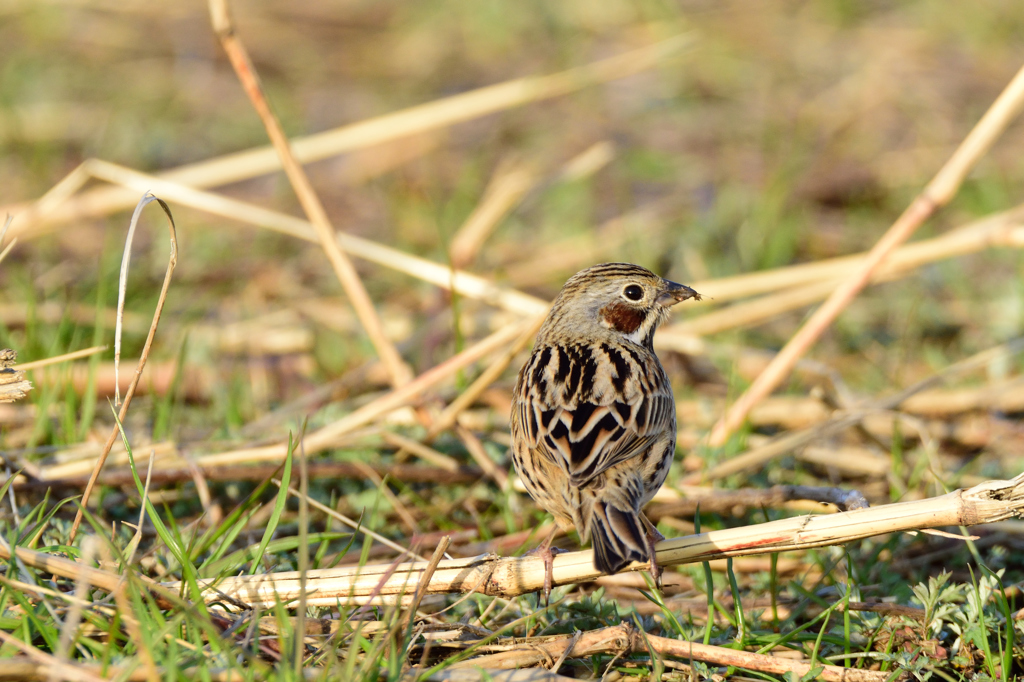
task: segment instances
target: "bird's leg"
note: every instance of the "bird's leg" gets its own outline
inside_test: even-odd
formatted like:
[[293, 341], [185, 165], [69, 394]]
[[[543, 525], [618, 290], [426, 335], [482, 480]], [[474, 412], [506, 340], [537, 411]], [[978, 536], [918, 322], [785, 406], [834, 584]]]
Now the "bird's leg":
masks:
[[553, 559], [561, 550], [550, 546], [558, 530], [557, 525], [542, 543], [536, 548], [527, 552], [526, 555], [536, 555], [541, 557], [544, 562], [545, 569], [545, 573], [543, 589], [543, 595], [545, 608], [549, 605], [549, 600], [553, 585]]
[[645, 539], [649, 555], [650, 571], [651, 575], [655, 582], [656, 586], [660, 589], [662, 588], [662, 571], [657, 562], [656, 556], [655, 545], [659, 542], [663, 541], [665, 538], [641, 511], [639, 516], [645, 528]]

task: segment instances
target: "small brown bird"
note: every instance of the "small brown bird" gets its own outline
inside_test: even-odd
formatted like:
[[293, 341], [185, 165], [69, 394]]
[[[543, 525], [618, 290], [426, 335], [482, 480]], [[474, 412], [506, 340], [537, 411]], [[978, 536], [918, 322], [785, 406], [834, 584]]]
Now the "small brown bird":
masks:
[[[539, 332], [532, 355], [520, 371], [513, 398], [511, 428], [513, 461], [526, 488], [538, 505], [550, 512], [563, 530], [575, 527], [583, 544], [592, 539], [595, 569], [607, 574], [617, 572], [633, 561], [649, 561], [655, 579], [660, 575], [653, 548], [663, 538], [640, 511], [664, 483], [673, 458], [676, 434], [674, 401], [670, 383], [653, 349], [653, 334], [675, 303], [701, 296], [691, 288], [662, 279], [645, 268], [625, 263], [605, 263], [582, 270], [566, 281]], [[549, 537], [538, 550], [545, 559], [545, 597], [551, 590], [553, 556]]]

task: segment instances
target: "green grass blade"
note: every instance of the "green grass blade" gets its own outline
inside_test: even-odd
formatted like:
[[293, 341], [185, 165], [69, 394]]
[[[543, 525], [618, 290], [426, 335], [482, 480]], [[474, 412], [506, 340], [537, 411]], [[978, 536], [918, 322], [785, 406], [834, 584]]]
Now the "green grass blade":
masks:
[[281, 485], [278, 492], [274, 507], [261, 541], [259, 549], [250, 569], [250, 575], [255, 575], [261, 568], [260, 559], [265, 555], [267, 547], [272, 539], [287, 502], [294, 450], [298, 441], [289, 434], [289, 442], [283, 471], [281, 477]]

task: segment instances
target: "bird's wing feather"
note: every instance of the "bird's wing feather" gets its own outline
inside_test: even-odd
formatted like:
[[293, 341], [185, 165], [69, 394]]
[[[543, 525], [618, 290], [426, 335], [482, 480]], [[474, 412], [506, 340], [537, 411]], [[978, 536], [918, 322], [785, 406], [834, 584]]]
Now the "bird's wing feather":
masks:
[[[641, 453], [675, 426], [673, 401], [666, 382], [657, 380], [651, 393], [636, 392], [628, 403], [622, 396], [609, 396], [607, 400], [596, 400], [582, 386], [560, 385], [561, 391], [551, 391], [547, 382], [534, 381], [532, 389], [521, 396], [519, 421], [530, 445], [563, 468], [575, 486], [583, 486], [609, 468]], [[589, 395], [589, 400], [580, 399], [580, 395]]]

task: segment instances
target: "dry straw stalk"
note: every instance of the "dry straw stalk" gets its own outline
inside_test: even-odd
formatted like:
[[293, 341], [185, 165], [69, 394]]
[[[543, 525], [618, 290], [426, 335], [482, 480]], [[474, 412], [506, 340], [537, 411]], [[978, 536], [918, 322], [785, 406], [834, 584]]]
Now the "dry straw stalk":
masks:
[[[990, 215], [954, 229], [945, 234], [898, 247], [884, 262], [880, 272], [895, 272], [908, 271], [939, 260], [966, 255], [993, 246], [1024, 247], [1024, 241], [1019, 228], [1024, 222], [1024, 204], [1011, 209]], [[863, 264], [869, 252], [854, 254], [727, 277], [693, 282], [691, 286], [706, 295], [705, 301], [693, 303], [700, 305], [725, 302], [745, 297], [850, 276]]]
[[875, 245], [853, 273], [849, 275], [787, 343], [779, 353], [715, 426], [708, 441], [714, 446], [722, 446], [731, 432], [740, 426], [753, 406], [770, 394], [790, 373], [798, 361], [867, 284], [893, 251], [909, 238], [933, 213], [950, 201], [967, 175], [1024, 106], [1024, 68], [1021, 68], [981, 119], [970, 132], [943, 167]]
[[304, 169], [293, 153], [290, 142], [267, 100], [253, 63], [244, 44], [238, 37], [225, 0], [209, 0], [213, 27], [245, 91], [261, 119], [299, 202], [314, 228], [316, 236], [366, 333], [391, 377], [392, 384], [397, 388], [409, 383], [413, 374], [384, 332], [383, 325], [364, 286], [348, 256], [338, 246], [333, 226], [321, 201]]
[[0, 353], [0, 403], [14, 402], [24, 397], [32, 387], [31, 383], [25, 378], [24, 370], [20, 368], [13, 368], [17, 356], [15, 351], [10, 349], [2, 349]]
[[[747, 527], [715, 531], [662, 541], [657, 547], [657, 561], [663, 567], [731, 557], [797, 550], [841, 544], [880, 534], [946, 526], [967, 526], [998, 522], [1024, 513], [1024, 474], [1008, 481], [991, 481], [934, 498], [819, 516], [802, 516]], [[425, 561], [309, 571], [307, 575], [308, 605], [324, 605], [372, 602], [409, 604], [427, 566]], [[488, 555], [439, 562], [424, 594], [471, 592], [509, 597], [537, 591], [544, 585], [544, 566], [541, 557], [500, 557]], [[301, 586], [298, 571], [263, 575], [226, 578], [208, 587], [207, 599], [219, 601], [225, 594], [246, 603], [266, 607], [296, 599]], [[553, 562], [553, 585], [561, 585], [589, 581], [602, 575], [594, 569], [591, 549], [558, 555]], [[635, 563], [627, 570], [645, 570], [646, 563]], [[166, 584], [167, 589], [178, 590], [180, 584]]]
[[[61, 183], [68, 188], [59, 193], [66, 196], [92, 178], [120, 185], [140, 192], [151, 190], [166, 200], [223, 217], [282, 233], [313, 243], [319, 243], [314, 227], [308, 220], [207, 191], [197, 189], [97, 159], [91, 159], [84, 162]], [[339, 247], [351, 255], [409, 275], [443, 288], [453, 290], [463, 296], [480, 300], [518, 314], [535, 315], [546, 311], [548, 303], [538, 298], [496, 285], [487, 279], [428, 260], [370, 240], [338, 232], [336, 236]], [[94, 313], [91, 309], [82, 313], [82, 319], [93, 320]], [[59, 320], [61, 311], [56, 310], [51, 313]], [[46, 203], [60, 203], [55, 199]]]
[[[853, 273], [866, 256], [860, 253], [854, 256], [826, 260], [798, 273], [787, 272], [788, 268], [780, 269], [773, 283], [778, 284], [799, 274], [808, 278], [806, 283], [693, 318], [670, 328], [693, 335], [704, 336], [727, 330], [759, 324], [786, 312], [806, 306], [826, 298], [842, 285], [844, 276]], [[941, 237], [905, 246], [894, 252], [871, 277], [870, 282], [874, 284], [892, 281], [905, 277], [923, 265], [952, 257], [961, 256], [995, 246], [1019, 248], [1024, 245], [1024, 210], [1019, 206], [1013, 210], [993, 215], [970, 224]], [[768, 284], [768, 278], [750, 281], [746, 284]], [[742, 290], [734, 284], [726, 288], [733, 293]], [[709, 288], [700, 291], [714, 291], [716, 286], [709, 282]], [[811, 274], [824, 276], [820, 279], [810, 279]], [[825, 275], [830, 265], [832, 274]]]
[[[519, 639], [515, 641], [518, 646], [509, 651], [480, 656], [454, 664], [454, 668], [506, 669], [528, 667], [563, 658], [581, 658], [604, 654], [639, 653], [703, 661], [716, 666], [734, 666], [779, 675], [794, 674], [799, 678], [820, 665], [808, 661], [787, 659], [693, 642], [684, 641], [642, 633], [628, 622], [617, 625], [573, 635]], [[829, 665], [821, 665], [816, 679], [838, 682], [884, 681], [891, 677], [890, 673], [855, 669]]]
[[[626, 77], [649, 69], [680, 53], [694, 43], [691, 35], [678, 35], [663, 41], [555, 74], [518, 78], [293, 140], [292, 147], [298, 160], [304, 164], [442, 128], [508, 109], [568, 94], [586, 87]], [[138, 196], [121, 188], [102, 187], [91, 190], [45, 213], [20, 204], [0, 207], [0, 211], [17, 216], [12, 226], [11, 235], [34, 237], [69, 221], [106, 215], [133, 206]], [[272, 146], [263, 146], [164, 171], [159, 177], [165, 180], [193, 187], [213, 187], [229, 184], [280, 170], [280, 161]]]
[[[308, 454], [314, 454], [337, 444], [342, 437], [396, 409], [415, 401], [425, 392], [461, 370], [516, 339], [529, 323], [506, 326], [458, 354], [416, 377], [412, 382], [381, 397], [306, 436], [302, 444]], [[287, 454], [287, 443], [202, 456], [203, 464], [217, 466], [257, 461], [282, 461]]]

